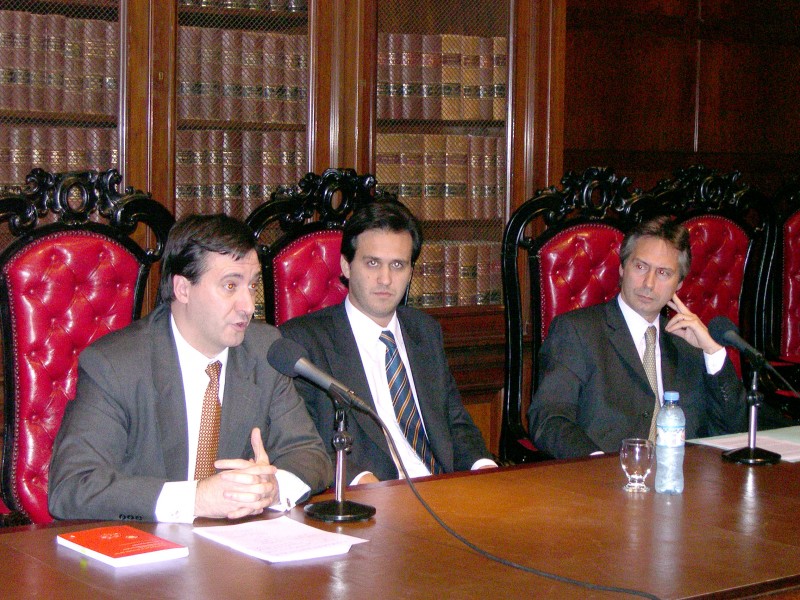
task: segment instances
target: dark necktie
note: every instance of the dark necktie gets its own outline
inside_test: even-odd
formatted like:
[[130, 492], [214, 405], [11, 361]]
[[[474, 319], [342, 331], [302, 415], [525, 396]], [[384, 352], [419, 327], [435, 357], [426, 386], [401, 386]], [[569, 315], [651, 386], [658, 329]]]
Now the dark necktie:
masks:
[[387, 379], [396, 416], [401, 429], [409, 443], [432, 474], [442, 473], [441, 469], [434, 457], [422, 425], [421, 420], [410, 386], [406, 370], [401, 359], [393, 334], [389, 331], [382, 331], [380, 339], [387, 347], [385, 358], [385, 364]]
[[221, 408], [219, 397], [219, 382], [221, 367], [220, 360], [209, 364], [206, 370], [210, 380], [204, 396], [201, 419], [195, 474], [195, 479], [200, 480], [216, 474], [216, 470], [214, 466], [218, 451]]

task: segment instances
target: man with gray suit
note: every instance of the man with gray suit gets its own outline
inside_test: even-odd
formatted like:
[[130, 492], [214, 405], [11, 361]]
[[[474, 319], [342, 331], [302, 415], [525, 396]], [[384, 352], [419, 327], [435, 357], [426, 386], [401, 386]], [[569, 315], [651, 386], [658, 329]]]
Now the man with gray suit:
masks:
[[330, 484], [332, 477], [331, 463], [291, 379], [277, 373], [266, 361], [266, 350], [280, 336], [276, 329], [261, 323], [250, 323], [260, 271], [253, 235], [243, 222], [221, 215], [184, 218], [173, 227], [165, 248], [160, 288], [160, 305], [145, 318], [98, 340], [80, 355], [76, 398], [68, 404], [54, 447], [49, 476], [49, 510], [58, 519], [118, 519], [190, 522], [196, 517], [235, 518], [261, 513], [266, 507], [285, 508]]
[[[625, 236], [620, 251], [621, 292], [617, 297], [606, 303], [566, 313], [554, 318], [542, 348], [538, 387], [535, 391], [528, 414], [530, 435], [537, 448], [557, 458], [577, 457], [600, 452], [617, 452], [624, 437], [654, 438], [656, 415], [665, 390], [678, 391], [685, 416], [687, 439], [741, 431], [745, 428], [747, 407], [742, 386], [724, 348], [714, 341], [702, 321], [686, 307], [676, 294], [689, 270], [691, 259], [688, 230], [668, 217], [660, 217], [636, 227]], [[659, 315], [664, 305], [676, 312], [669, 321]]]
[[[413, 308], [399, 306], [406, 292], [422, 242], [417, 221], [402, 204], [395, 202], [372, 202], [357, 210], [345, 224], [341, 249], [341, 268], [348, 285], [348, 295], [344, 302], [288, 321], [281, 326], [282, 335], [298, 342], [308, 351], [311, 362], [351, 388], [375, 410], [389, 429], [401, 457], [393, 456], [382, 431], [372, 419], [357, 410], [348, 412], [348, 431], [353, 437], [353, 447], [347, 458], [347, 471], [355, 484], [398, 478], [398, 458], [407, 467], [410, 477], [495, 466], [480, 433], [465, 409], [445, 357], [441, 329], [432, 317]], [[297, 386], [324, 441], [330, 442], [336, 426], [332, 401], [323, 390], [297, 379]]]

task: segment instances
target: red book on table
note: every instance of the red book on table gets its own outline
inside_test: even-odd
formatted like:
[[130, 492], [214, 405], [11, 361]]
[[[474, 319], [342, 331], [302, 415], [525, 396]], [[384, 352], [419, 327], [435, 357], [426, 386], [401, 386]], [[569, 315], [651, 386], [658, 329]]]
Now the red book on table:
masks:
[[115, 525], [59, 534], [56, 539], [59, 544], [115, 567], [137, 565], [174, 559], [188, 556], [188, 548], [160, 537], [127, 525]]

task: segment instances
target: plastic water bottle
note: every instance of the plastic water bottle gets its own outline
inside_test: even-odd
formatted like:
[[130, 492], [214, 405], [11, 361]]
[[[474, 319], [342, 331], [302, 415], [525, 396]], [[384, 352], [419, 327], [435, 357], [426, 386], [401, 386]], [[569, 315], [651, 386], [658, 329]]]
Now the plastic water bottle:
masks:
[[656, 468], [655, 489], [657, 493], [678, 494], [682, 493], [684, 485], [683, 466], [685, 439], [685, 416], [682, 409], [678, 404], [679, 392], [667, 391], [664, 394], [664, 403], [657, 415], [656, 456]]

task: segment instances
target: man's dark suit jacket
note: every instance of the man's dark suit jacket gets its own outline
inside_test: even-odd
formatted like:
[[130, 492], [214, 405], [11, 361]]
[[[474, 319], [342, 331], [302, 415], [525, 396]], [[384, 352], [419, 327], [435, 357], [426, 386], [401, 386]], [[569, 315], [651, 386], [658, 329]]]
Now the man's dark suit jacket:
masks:
[[[421, 311], [400, 306], [397, 312], [424, 423], [434, 455], [445, 472], [469, 470], [479, 458], [491, 458], [480, 432], [465, 409], [445, 357], [441, 329], [434, 319]], [[350, 388], [370, 406], [375, 407], [354, 335], [348, 320], [344, 302], [288, 321], [279, 327], [284, 336], [298, 342], [308, 351], [311, 362]], [[364, 413], [353, 410], [348, 412], [348, 430], [355, 440], [346, 465], [348, 481], [363, 471], [370, 471], [380, 480], [397, 479], [398, 471], [392, 459], [386, 439], [376, 423]], [[333, 459], [336, 455], [330, 443], [335, 427], [333, 404], [326, 392], [298, 378], [296, 385]]]
[[[530, 435], [536, 447], [558, 458], [588, 455], [595, 451], [618, 452], [623, 438], [648, 436], [654, 405], [654, 397], [629, 329], [616, 298], [606, 303], [566, 313], [554, 319], [540, 353], [539, 385], [534, 394], [528, 414]], [[695, 348], [679, 337], [664, 331], [666, 320], [662, 318], [660, 334], [661, 365], [664, 390], [680, 392], [680, 404], [686, 415], [686, 439], [743, 431], [746, 425], [746, 403], [743, 388], [729, 359], [716, 375], [708, 375], [701, 349]]]
[[[162, 305], [147, 316], [122, 330], [104, 336], [81, 353], [76, 398], [69, 402], [53, 449], [49, 480], [49, 510], [54, 517], [64, 519], [119, 519], [154, 520], [157, 499], [165, 482], [188, 480], [188, 438], [186, 406], [176, 347], [171, 329], [169, 307]], [[332, 467], [324, 447], [291, 380], [272, 369], [266, 359], [267, 350], [280, 335], [275, 328], [256, 322], [250, 324], [242, 344], [229, 349], [223, 398], [218, 458], [253, 458], [249, 435], [253, 427], [259, 426], [271, 464], [294, 474], [318, 492], [332, 482]]]

